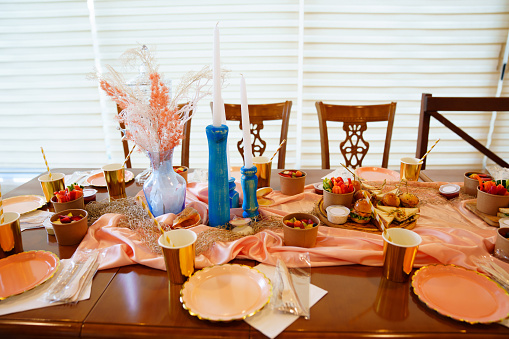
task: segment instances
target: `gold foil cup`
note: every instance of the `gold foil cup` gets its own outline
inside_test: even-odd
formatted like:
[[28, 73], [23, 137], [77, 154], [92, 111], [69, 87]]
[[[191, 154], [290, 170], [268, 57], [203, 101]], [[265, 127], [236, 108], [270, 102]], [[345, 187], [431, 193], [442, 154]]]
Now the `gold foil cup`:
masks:
[[376, 314], [385, 319], [393, 321], [403, 321], [409, 316], [409, 309], [408, 305], [409, 301], [409, 283], [400, 283], [394, 282], [382, 277], [380, 281], [379, 287], [373, 308], [374, 308]]
[[41, 185], [46, 201], [46, 202], [50, 202], [51, 198], [54, 196], [54, 192], [62, 190], [65, 190], [65, 184], [64, 179], [65, 175], [62, 173], [52, 173], [51, 180], [49, 174], [45, 174], [39, 177], [38, 179]]
[[253, 157], [252, 161], [254, 166], [258, 169], [256, 175], [258, 179], [258, 183], [257, 188], [266, 187], [270, 187], [271, 171], [272, 165], [272, 161], [268, 157], [262, 156]]
[[118, 199], [126, 198], [125, 179], [125, 168], [120, 164], [110, 164], [102, 167], [102, 168], [107, 185], [108, 192], [110, 197], [110, 201]]
[[16, 212], [4, 212], [4, 222], [0, 226], [0, 258], [4, 258], [11, 255], [23, 252], [23, 247], [20, 226], [20, 214]]
[[162, 249], [167, 273], [170, 283], [175, 284], [182, 284], [195, 272], [195, 245], [197, 237], [196, 233], [187, 229], [177, 229], [166, 232], [158, 238], [158, 242]]
[[422, 166], [422, 162], [420, 162], [420, 159], [409, 157], [403, 157], [405, 158], [401, 158], [400, 173], [400, 178], [401, 180], [410, 181], [418, 181], [420, 172]]
[[[416, 233], [410, 230], [399, 228], [392, 228], [387, 230], [386, 234], [382, 234], [384, 241], [383, 255], [384, 259], [383, 273], [382, 276], [394, 282], [406, 282], [412, 271], [414, 260], [417, 253], [418, 247], [422, 240], [422, 238]], [[389, 242], [388, 238], [392, 239]]]

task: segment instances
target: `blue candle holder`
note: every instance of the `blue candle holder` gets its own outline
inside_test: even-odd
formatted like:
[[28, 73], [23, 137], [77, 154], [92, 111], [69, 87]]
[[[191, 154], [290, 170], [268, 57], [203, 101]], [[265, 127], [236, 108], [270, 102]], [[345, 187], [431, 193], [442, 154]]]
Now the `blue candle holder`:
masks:
[[230, 201], [228, 177], [227, 156], [226, 144], [228, 135], [228, 127], [224, 124], [218, 127], [211, 125], [206, 126], [206, 133], [208, 141], [209, 149], [208, 183], [209, 225], [215, 227], [227, 225], [230, 219]]
[[230, 204], [230, 208], [238, 208], [240, 207], [239, 200], [239, 193], [234, 189], [236, 189], [235, 178], [233, 177], [232, 176], [229, 180], [229, 190]]
[[243, 213], [243, 217], [253, 218], [257, 218], [259, 214], [258, 209], [258, 203], [256, 195], [257, 185], [258, 180], [256, 176], [257, 168], [254, 166], [250, 168], [245, 168], [244, 165], [241, 169], [242, 178], [241, 176], [241, 183], [244, 197], [242, 207], [244, 211]]

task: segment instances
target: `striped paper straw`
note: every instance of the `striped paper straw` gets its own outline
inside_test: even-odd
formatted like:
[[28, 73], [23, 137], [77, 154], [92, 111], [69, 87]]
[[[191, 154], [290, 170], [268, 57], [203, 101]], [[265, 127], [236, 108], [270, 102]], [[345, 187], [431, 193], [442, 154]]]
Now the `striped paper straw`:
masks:
[[147, 212], [149, 216], [154, 222], [157, 227], [158, 227], [162, 234], [164, 234], [164, 231], [157, 220], [155, 218], [148, 207], [140, 196], [138, 196], [137, 199], [142, 205], [143, 209]]
[[130, 152], [128, 154], [124, 161], [124, 164], [123, 162], [122, 167], [124, 167], [126, 163], [129, 159], [130, 157], [137, 145], [134, 145]]
[[4, 222], [3, 203], [2, 201], [1, 188], [1, 183], [0, 185], [0, 224], [3, 224]]
[[421, 163], [425, 158], [431, 151], [440, 140], [441, 139], [437, 139], [436, 141], [431, 147], [423, 156], [420, 160]]
[[[153, 221], [159, 229], [162, 234], [164, 235], [164, 231], [157, 220], [155, 218], [148, 207], [145, 203], [143, 199], [139, 196], [137, 196], [137, 200], [141, 203], [143, 208], [148, 214]], [[166, 235], [166, 239], [170, 246], [173, 247], [175, 247], [174, 246], [169, 237], [167, 236]]]
[[378, 214], [375, 210], [375, 208], [373, 204], [371, 202], [367, 194], [368, 193], [364, 191], [363, 194], [365, 198], [366, 202], [367, 201], [371, 208], [372, 213], [382, 229], [382, 231], [389, 241], [391, 241], [391, 239], [389, 235], [387, 234], [386, 229], [384, 226], [383, 222], [380, 218]]
[[47, 170], [49, 174], [50, 180], [52, 180], [52, 174], [48, 165], [47, 158], [46, 160], [45, 154], [42, 146], [41, 148], [40, 146], [41, 150], [44, 160], [45, 164], [47, 168]]

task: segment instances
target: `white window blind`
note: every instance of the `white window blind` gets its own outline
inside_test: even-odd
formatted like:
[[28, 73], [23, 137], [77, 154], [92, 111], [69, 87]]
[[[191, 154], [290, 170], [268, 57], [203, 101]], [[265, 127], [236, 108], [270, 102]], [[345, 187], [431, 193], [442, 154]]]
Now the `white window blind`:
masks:
[[[38, 172], [44, 169], [40, 146], [44, 148], [51, 167], [98, 167], [110, 161], [121, 161], [123, 157], [114, 104], [108, 98], [103, 121], [97, 84], [86, 77], [94, 69], [94, 58], [120, 69], [118, 58], [127, 49], [145, 44], [154, 49], [166, 78], [174, 83], [186, 72], [212, 63], [212, 29], [219, 21], [222, 66], [231, 71], [223, 96], [225, 103], [239, 103], [240, 72], [246, 77], [249, 104], [293, 101], [287, 150], [287, 167], [321, 168], [319, 134], [315, 101], [342, 104], [373, 104], [397, 101], [397, 109], [390, 158], [390, 168], [397, 168], [401, 157], [415, 154], [421, 94], [425, 92], [438, 96], [495, 96], [498, 81], [500, 62], [508, 32], [509, 4], [504, 0], [468, 1], [367, 1], [353, 2], [344, 0], [208, 1], [174, 1], [158, 0], [142, 1], [94, 0], [98, 53], [94, 53], [87, 1], [49, 0], [0, 1], [0, 87], [1, 118], [0, 149], [0, 171], [7, 172], [26, 168]], [[480, 168], [483, 156], [450, 131], [432, 120], [430, 144], [438, 137], [442, 140], [428, 160], [428, 168]], [[192, 122], [190, 165], [196, 168], [207, 166], [208, 152], [204, 128], [211, 123], [210, 97], [201, 102]], [[491, 112], [451, 113], [446, 116], [482, 143], [486, 142]], [[385, 124], [368, 125], [367, 140], [372, 144], [364, 166], [381, 166]], [[493, 136], [492, 150], [505, 159], [509, 158], [506, 148], [509, 113], [499, 112]], [[329, 131], [332, 155], [331, 166], [336, 168], [342, 160], [338, 146], [343, 135], [340, 125]], [[237, 123], [230, 123], [230, 151], [232, 167], [242, 165], [235, 143], [242, 137]], [[267, 122], [263, 135], [268, 142], [267, 154], [272, 154], [279, 143], [279, 124]], [[145, 167], [149, 163], [144, 154], [133, 155], [133, 167]], [[112, 159], [107, 158], [106, 140], [110, 141]], [[180, 150], [176, 151], [174, 163], [180, 163]], [[299, 8], [303, 9], [303, 20], [299, 20]], [[501, 96], [509, 95], [505, 85]]]
[[[398, 168], [400, 157], [415, 155], [421, 96], [424, 92], [436, 96], [495, 96], [499, 72], [499, 60], [503, 52], [508, 30], [509, 4], [504, 1], [441, 1], [355, 1], [306, 1], [305, 15], [303, 135], [308, 137], [303, 140], [303, 164], [320, 163], [315, 151], [320, 147], [315, 101], [337, 104], [376, 104], [397, 101], [397, 108], [389, 161], [389, 168]], [[442, 140], [427, 160], [427, 168], [481, 168], [482, 154], [432, 118], [430, 133], [430, 146], [437, 138]], [[485, 145], [491, 112], [456, 113], [447, 111], [445, 116]], [[381, 166], [386, 123], [373, 128], [369, 124], [367, 139], [372, 144], [363, 166]], [[509, 159], [509, 154], [503, 145], [507, 144], [508, 112], [499, 112], [492, 149], [505, 159]], [[339, 141], [345, 137], [339, 124], [331, 138], [331, 166], [336, 168], [343, 159], [339, 151]]]

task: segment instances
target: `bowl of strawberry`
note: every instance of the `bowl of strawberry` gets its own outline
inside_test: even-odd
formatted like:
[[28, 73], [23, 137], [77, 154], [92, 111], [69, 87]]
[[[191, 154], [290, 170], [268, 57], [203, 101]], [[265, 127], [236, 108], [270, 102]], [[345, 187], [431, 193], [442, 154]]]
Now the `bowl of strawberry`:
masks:
[[306, 177], [306, 172], [299, 170], [284, 170], [279, 172], [281, 192], [286, 195], [295, 195], [304, 192], [305, 181]]
[[318, 217], [308, 213], [290, 213], [282, 219], [284, 238], [284, 242], [286, 246], [294, 246], [308, 248], [315, 247], [318, 230], [319, 221]]
[[59, 245], [74, 245], [79, 244], [86, 234], [88, 230], [88, 214], [86, 210], [82, 209], [68, 209], [53, 214], [50, 219], [57, 241]]
[[497, 215], [498, 209], [501, 208], [505, 208], [509, 206], [509, 193], [506, 188], [501, 184], [497, 185], [495, 181], [484, 181], [481, 179], [478, 180], [479, 185], [477, 188], [477, 197], [476, 206], [479, 211], [486, 214], [491, 215]]
[[325, 209], [330, 206], [337, 205], [342, 205], [350, 208], [352, 204], [354, 194], [356, 190], [356, 187], [360, 187], [360, 183], [349, 178], [345, 181], [342, 177], [334, 177], [332, 178], [327, 178], [323, 179], [323, 208]]
[[68, 186], [63, 190], [55, 192], [51, 200], [56, 213], [69, 209], [84, 209], [85, 205], [84, 202], [83, 191], [83, 187], [78, 185], [75, 183]]

